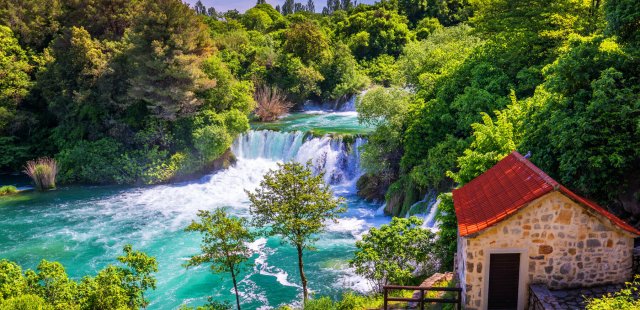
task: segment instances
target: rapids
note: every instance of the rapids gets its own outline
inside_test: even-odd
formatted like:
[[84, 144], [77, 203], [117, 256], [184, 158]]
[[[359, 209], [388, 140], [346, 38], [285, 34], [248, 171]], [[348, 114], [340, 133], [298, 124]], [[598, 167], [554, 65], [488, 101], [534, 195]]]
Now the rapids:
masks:
[[[157, 289], [147, 293], [151, 303], [148, 309], [174, 309], [183, 304], [200, 305], [211, 295], [217, 300], [232, 300], [232, 282], [226, 274], [214, 275], [204, 266], [187, 270], [182, 265], [189, 256], [199, 252], [200, 235], [182, 231], [195, 218], [198, 210], [225, 207], [234, 215], [250, 217], [245, 189], [251, 190], [257, 187], [264, 173], [285, 161], [311, 162], [314, 168], [324, 170], [326, 179], [336, 194], [347, 198], [348, 210], [337, 223], [328, 223], [328, 230], [319, 237], [317, 251], [305, 253], [305, 265], [310, 289], [314, 294], [336, 296], [347, 290], [367, 291], [369, 287], [364, 280], [354, 275], [347, 262], [354, 250], [354, 243], [368, 228], [389, 222], [389, 218], [378, 212], [380, 205], [364, 202], [355, 195], [355, 182], [360, 174], [358, 147], [365, 142], [361, 137], [345, 141], [327, 136], [315, 137], [299, 131], [280, 132], [267, 130], [252, 130], [237, 139], [231, 147], [238, 160], [234, 166], [194, 181], [175, 184], [145, 187], [85, 186], [64, 187], [48, 193], [31, 192], [0, 199], [0, 257], [15, 261], [27, 268], [34, 268], [41, 259], [60, 261], [66, 268], [69, 275], [77, 279], [87, 274], [94, 274], [108, 264], [115, 262], [125, 244], [130, 244], [158, 258], [159, 266]], [[297, 302], [302, 298], [294, 248], [281, 244], [278, 238], [262, 238], [250, 245], [254, 252], [250, 261], [253, 265], [240, 275], [240, 288], [245, 309], [268, 309]]]

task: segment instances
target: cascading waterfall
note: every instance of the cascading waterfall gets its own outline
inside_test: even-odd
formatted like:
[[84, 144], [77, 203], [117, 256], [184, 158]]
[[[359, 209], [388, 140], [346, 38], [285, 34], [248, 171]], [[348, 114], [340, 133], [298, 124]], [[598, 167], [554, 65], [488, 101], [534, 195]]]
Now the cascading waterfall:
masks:
[[327, 135], [322, 137], [312, 137], [300, 132], [279, 132], [267, 130], [251, 131], [240, 136], [233, 144], [232, 150], [237, 157], [243, 159], [266, 159], [285, 162], [293, 160], [302, 163], [311, 162], [314, 172], [325, 171], [325, 180], [328, 184], [335, 185], [354, 182], [361, 174], [359, 162], [359, 148], [365, 141], [361, 138], [356, 138], [353, 143], [347, 143], [341, 138], [333, 138]]
[[364, 94], [368, 91], [364, 89], [360, 94], [352, 95], [345, 99], [341, 99], [332, 101], [328, 101], [320, 103], [309, 101], [304, 104], [304, 111], [324, 111], [347, 112], [351, 112], [356, 111], [356, 102], [358, 97]]
[[422, 228], [429, 228], [433, 230], [437, 230], [438, 229], [435, 217], [440, 200], [437, 197], [437, 193], [433, 191], [429, 191], [424, 197], [423, 199], [413, 204], [409, 209], [405, 217], [416, 216], [423, 219]]

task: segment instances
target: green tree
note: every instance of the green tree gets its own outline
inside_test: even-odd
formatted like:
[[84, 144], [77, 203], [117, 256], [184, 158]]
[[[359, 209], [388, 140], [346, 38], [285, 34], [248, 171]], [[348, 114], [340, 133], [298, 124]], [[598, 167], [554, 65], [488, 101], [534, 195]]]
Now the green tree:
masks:
[[636, 45], [640, 40], [640, 31], [637, 29], [640, 28], [640, 5], [637, 1], [629, 0], [609, 0], [604, 3], [607, 25], [606, 30], [611, 34], [617, 35], [623, 40], [627, 42], [634, 42]]
[[283, 50], [300, 58], [305, 64], [309, 64], [310, 61], [319, 61], [329, 56], [329, 42], [326, 36], [320, 27], [310, 20], [304, 20], [299, 22], [295, 22], [291, 24], [284, 34], [285, 39], [284, 40]]
[[71, 27], [63, 31], [51, 44], [51, 52], [56, 60], [48, 64], [46, 72], [39, 76], [38, 84], [45, 97], [49, 109], [56, 117], [58, 121], [58, 126], [54, 131], [55, 141], [59, 147], [64, 147], [77, 141], [89, 138], [95, 139], [100, 137], [105, 128], [110, 108], [114, 108], [105, 97], [109, 98], [110, 92], [106, 89], [98, 90], [98, 86], [101, 82], [101, 78], [106, 75], [112, 52], [99, 41], [92, 38], [90, 34], [83, 28]]
[[81, 1], [63, 1], [63, 11], [59, 19], [62, 26], [69, 27], [81, 27], [85, 29], [90, 33], [92, 37], [102, 40], [110, 40], [114, 41], [122, 39], [126, 30], [131, 27], [136, 17], [142, 14], [142, 5], [145, 0], [85, 0]]
[[243, 15], [242, 19], [247, 28], [251, 30], [255, 30], [263, 32], [270, 28], [274, 22], [270, 16], [264, 11], [256, 7], [255, 7], [246, 11]]
[[31, 82], [30, 73], [32, 69], [27, 54], [18, 43], [18, 40], [15, 38], [11, 29], [5, 26], [0, 26], [0, 72], [2, 72], [0, 80], [0, 134], [6, 134], [8, 130], [7, 126], [12, 121], [15, 116], [18, 106], [27, 95], [31, 87]]
[[194, 4], [194, 8], [193, 8], [196, 13], [200, 15], [205, 15], [207, 14], [207, 10], [203, 3], [199, 0]]
[[281, 11], [282, 15], [289, 15], [294, 13], [294, 7], [295, 5], [294, 0], [285, 0], [284, 4], [282, 6]]
[[610, 310], [623, 309], [636, 310], [640, 309], [640, 300], [635, 297], [637, 295], [640, 285], [640, 276], [636, 276], [632, 282], [627, 282], [621, 290], [613, 293], [609, 293], [599, 298], [589, 298], [585, 301], [587, 302], [586, 307], [587, 310]]
[[361, 275], [371, 282], [376, 291], [382, 292], [383, 286], [388, 284], [407, 285], [412, 277], [413, 272], [417, 270], [422, 274], [429, 274], [435, 270], [435, 264], [431, 257], [433, 250], [434, 234], [428, 229], [422, 228], [422, 220], [413, 216], [409, 218], [402, 218], [394, 217], [390, 224], [381, 225], [380, 228], [371, 228], [367, 234], [363, 235], [362, 240], [356, 242], [355, 257], [350, 261], [350, 265], [355, 268], [357, 274]]
[[426, 39], [429, 35], [433, 33], [437, 30], [444, 28], [436, 18], [427, 17], [420, 20], [417, 24], [415, 28], [416, 33], [416, 37], [418, 40], [422, 40]]
[[458, 229], [458, 224], [454, 205], [452, 195], [451, 193], [442, 193], [437, 198], [440, 202], [437, 206], [435, 217], [438, 226], [437, 237], [434, 244], [434, 256], [439, 262], [440, 270], [445, 272], [454, 269], [454, 262], [457, 251]]
[[313, 244], [317, 239], [317, 235], [325, 230], [327, 221], [337, 221], [338, 216], [347, 210], [342, 204], [344, 199], [334, 197], [331, 190], [324, 180], [324, 173], [313, 174], [310, 163], [306, 165], [290, 162], [291, 163], [279, 164], [279, 169], [269, 171], [261, 182], [260, 187], [253, 192], [246, 191], [251, 203], [250, 208], [254, 223], [259, 227], [268, 227], [269, 235], [280, 235], [284, 242], [294, 245], [297, 251], [298, 264], [303, 291], [303, 298], [305, 302], [308, 298], [307, 279], [304, 272], [303, 255], [303, 250], [314, 250]]
[[211, 264], [211, 271], [215, 273], [228, 272], [231, 274], [235, 292], [237, 308], [240, 309], [240, 299], [238, 291], [236, 278], [251, 255], [251, 251], [247, 244], [255, 241], [255, 234], [251, 233], [247, 228], [248, 223], [246, 219], [240, 218], [229, 217], [224, 209], [217, 209], [213, 212], [200, 210], [198, 214], [200, 221], [198, 222], [193, 221], [186, 229], [186, 231], [193, 232], [199, 232], [203, 235], [201, 248], [202, 254], [192, 256], [189, 261], [184, 265], [187, 267], [196, 266], [204, 264]]
[[124, 287], [126, 292], [130, 299], [128, 306], [133, 309], [140, 308], [146, 308], [150, 302], [143, 296], [147, 290], [156, 288], [156, 279], [152, 274], [158, 271], [158, 265], [154, 257], [150, 257], [143, 252], [133, 250], [131, 245], [125, 245], [123, 249], [124, 255], [118, 257], [118, 261], [128, 268], [121, 268], [123, 276]]
[[640, 166], [637, 160], [639, 147], [637, 138], [640, 134], [638, 126], [640, 103], [638, 99], [640, 90], [634, 81], [639, 74], [637, 61], [628, 50], [614, 39], [597, 37], [574, 37], [565, 53], [546, 69], [546, 82], [538, 90], [532, 100], [539, 102], [539, 107], [532, 111], [526, 123], [526, 132], [521, 149], [533, 152], [531, 160], [542, 169], [573, 190], [616, 210], [640, 214], [640, 203], [637, 198], [640, 191], [640, 185], [635, 175], [640, 172]]
[[402, 145], [402, 135], [405, 128], [405, 124], [412, 98], [411, 94], [401, 88], [391, 88], [375, 87], [359, 98], [357, 108], [359, 122], [376, 127], [376, 129], [370, 136], [367, 144], [363, 146], [362, 159], [362, 166], [368, 174], [376, 174], [388, 183], [397, 178], [399, 160], [403, 154]]
[[354, 55], [359, 59], [369, 59], [374, 58], [382, 54], [388, 54], [395, 57], [400, 54], [405, 44], [410, 41], [410, 32], [407, 23], [407, 18], [394, 11], [381, 8], [359, 12], [349, 15], [346, 21], [338, 23], [337, 28], [337, 32], [350, 47]]
[[180, 0], [162, 0], [158, 1], [147, 1], [143, 11], [146, 13], [137, 17], [131, 37], [133, 47], [129, 52], [129, 56], [133, 65], [130, 82], [129, 96], [132, 101], [143, 103], [147, 108], [150, 114], [159, 119], [171, 121], [183, 116], [192, 115], [202, 103], [197, 94], [215, 86], [215, 82], [208, 78], [202, 71], [201, 66], [202, 62], [212, 51], [208, 30], [196, 13]]
[[61, 27], [60, 19], [62, 12], [63, 4], [61, 0], [26, 1], [18, 0], [8, 0], [0, 2], [0, 24], [5, 25], [12, 29], [22, 46], [32, 49], [39, 52], [46, 48], [54, 37]]
[[131, 246], [124, 246], [124, 255], [117, 258], [123, 265], [108, 265], [94, 277], [86, 276], [78, 283], [68, 277], [64, 268], [60, 263], [43, 260], [38, 264], [36, 270], [28, 270], [23, 274], [20, 267], [16, 264], [5, 260], [0, 260], [0, 309], [40, 309], [44, 310], [63, 309], [101, 309], [108, 310], [139, 309], [147, 306], [148, 302], [144, 297], [144, 292], [149, 289], [155, 289], [156, 280], [151, 273], [158, 271], [155, 259], [141, 252], [132, 250]]
[[526, 103], [518, 102], [512, 93], [512, 104], [502, 111], [495, 111], [495, 122], [488, 113], [482, 113], [482, 122], [472, 124], [472, 141], [469, 147], [457, 161], [458, 170], [456, 172], [448, 171], [447, 175], [453, 179], [458, 185], [464, 185], [490, 168], [503, 158], [515, 150], [519, 146], [522, 141], [524, 133], [524, 127], [523, 123], [527, 110]]

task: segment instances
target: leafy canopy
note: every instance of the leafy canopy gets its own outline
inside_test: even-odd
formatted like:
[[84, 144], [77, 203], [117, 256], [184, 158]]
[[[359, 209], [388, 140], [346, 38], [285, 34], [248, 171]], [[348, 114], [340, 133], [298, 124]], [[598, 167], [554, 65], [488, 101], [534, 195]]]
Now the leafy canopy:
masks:
[[382, 225], [378, 228], [371, 228], [367, 234], [363, 235], [362, 240], [356, 242], [356, 250], [354, 254], [354, 258], [350, 261], [350, 265], [355, 268], [357, 274], [364, 276], [372, 285], [376, 291], [381, 292], [384, 285], [393, 284], [406, 285], [416, 271], [422, 274], [428, 274], [435, 269], [434, 263], [431, 257], [433, 250], [434, 234], [428, 229], [422, 228], [422, 220], [413, 216], [409, 218], [394, 217], [389, 224]]
[[347, 210], [342, 204], [345, 199], [334, 197], [331, 188], [324, 182], [324, 173], [320, 172], [315, 175], [312, 171], [310, 162], [305, 165], [294, 162], [289, 163], [279, 164], [277, 170], [271, 170], [266, 174], [255, 192], [246, 191], [251, 203], [252, 222], [259, 227], [268, 227], [269, 234], [282, 236], [284, 242], [305, 249], [313, 249], [312, 245], [317, 239], [317, 234], [323, 232], [328, 221], [337, 221], [338, 215]]

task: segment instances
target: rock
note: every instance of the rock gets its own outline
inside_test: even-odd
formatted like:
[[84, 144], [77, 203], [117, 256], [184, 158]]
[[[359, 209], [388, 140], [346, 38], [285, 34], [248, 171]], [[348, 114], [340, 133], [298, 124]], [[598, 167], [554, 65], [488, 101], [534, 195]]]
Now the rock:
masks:
[[551, 254], [553, 251], [553, 247], [548, 245], [540, 245], [538, 251], [539, 254], [544, 254], [542, 255]]
[[368, 201], [385, 201], [385, 194], [389, 185], [388, 182], [383, 181], [378, 177], [374, 175], [364, 174], [358, 180], [356, 184], [357, 192], [358, 196]]
[[564, 263], [560, 268], [560, 273], [564, 275], [569, 273], [571, 270], [571, 264], [569, 263]]

